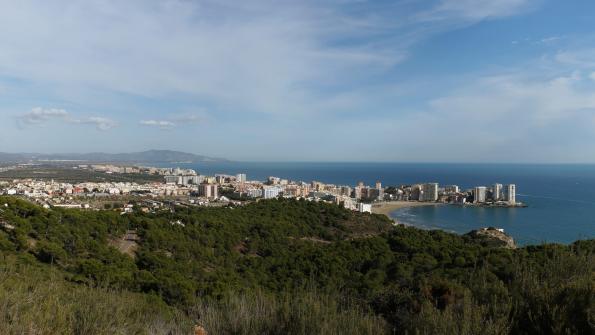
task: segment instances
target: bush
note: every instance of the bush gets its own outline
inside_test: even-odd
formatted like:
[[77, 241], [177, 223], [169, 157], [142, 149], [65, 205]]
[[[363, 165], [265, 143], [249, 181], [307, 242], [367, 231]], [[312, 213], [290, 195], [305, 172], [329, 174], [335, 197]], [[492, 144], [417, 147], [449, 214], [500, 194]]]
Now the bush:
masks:
[[125, 334], [189, 334], [194, 323], [182, 313], [167, 306], [157, 298], [128, 292], [103, 289], [95, 289], [69, 283], [63, 279], [61, 273], [47, 267], [17, 265], [13, 259], [0, 267], [0, 327], [2, 334], [85, 334], [92, 335]]
[[314, 290], [309, 290], [276, 296], [267, 295], [261, 291], [243, 294], [232, 294], [219, 301], [205, 301], [198, 305], [195, 310], [201, 317], [200, 321], [208, 331], [214, 334], [236, 334], [249, 335], [272, 334], [362, 334], [382, 334], [388, 332], [388, 326], [385, 320], [358, 306], [352, 301], [344, 301], [339, 295], [323, 294]]

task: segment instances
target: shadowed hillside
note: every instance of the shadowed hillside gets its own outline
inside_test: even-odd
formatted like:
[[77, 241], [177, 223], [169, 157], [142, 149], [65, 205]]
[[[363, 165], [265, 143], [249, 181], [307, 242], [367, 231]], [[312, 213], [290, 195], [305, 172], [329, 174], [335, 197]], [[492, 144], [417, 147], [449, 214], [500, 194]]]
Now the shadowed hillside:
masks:
[[[198, 322], [214, 334], [275, 334], [282, 333], [361, 334], [394, 333], [429, 334], [548, 334], [593, 332], [595, 303], [595, 241], [580, 241], [568, 246], [553, 244], [512, 249], [496, 247], [470, 236], [392, 226], [385, 216], [354, 213], [330, 204], [291, 200], [267, 200], [236, 208], [181, 208], [150, 214], [138, 211], [125, 215], [110, 211], [46, 210], [14, 198], [0, 197], [0, 251], [10, 265], [0, 288], [9, 301], [36, 301], [24, 310], [7, 303], [10, 329], [28, 329], [42, 308], [52, 309], [51, 301], [64, 301], [70, 314], [93, 321], [85, 334], [102, 334], [104, 319], [120, 332], [127, 333], [138, 323], [146, 323], [139, 333], [156, 333], [149, 328], [155, 323], [182, 333]], [[134, 251], [123, 253], [113, 243], [131, 230], [139, 236]], [[75, 333], [71, 317], [53, 324], [40, 315], [45, 327], [65, 327], [66, 333]], [[111, 316], [110, 308], [123, 315], [145, 315], [128, 321]], [[156, 308], [152, 313], [139, 312], [144, 308]], [[88, 296], [81, 303], [76, 294]], [[42, 275], [49, 266], [52, 276]]]

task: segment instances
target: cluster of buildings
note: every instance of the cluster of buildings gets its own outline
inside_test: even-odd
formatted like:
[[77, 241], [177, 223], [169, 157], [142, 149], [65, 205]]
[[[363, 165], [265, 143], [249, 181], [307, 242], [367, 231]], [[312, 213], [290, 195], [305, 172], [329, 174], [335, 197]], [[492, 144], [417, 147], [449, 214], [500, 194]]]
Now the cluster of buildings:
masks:
[[476, 186], [472, 191], [473, 199], [473, 203], [479, 204], [488, 203], [497, 203], [502, 202], [506, 203], [510, 205], [516, 205], [516, 184], [510, 184], [503, 186], [502, 184], [496, 183], [492, 187], [480, 186]]
[[422, 183], [424, 184], [407, 185], [403, 185], [390, 191], [387, 198], [391, 200], [417, 201], [430, 202], [439, 202], [461, 204], [492, 205], [509, 206], [522, 205], [516, 201], [516, 188], [515, 184], [511, 184], [505, 185], [497, 183], [489, 187], [483, 186], [478, 186], [462, 191], [458, 185], [447, 185], [442, 187], [437, 183]]
[[16, 169], [18, 167], [16, 166], [0, 166], [0, 173]]
[[308, 183], [301, 181], [294, 181], [272, 176], [263, 181], [249, 181], [244, 173], [233, 175], [217, 174], [213, 176], [203, 176], [192, 170], [176, 171], [164, 175], [165, 184], [187, 187], [195, 187], [198, 195], [208, 198], [221, 198], [220, 191], [224, 189], [231, 198], [242, 198], [255, 199], [259, 198], [270, 199], [281, 197], [288, 198], [301, 198], [314, 201], [327, 201], [342, 205], [346, 208], [363, 212], [371, 212], [372, 208], [367, 202], [384, 199], [384, 189], [379, 181], [374, 187], [370, 187], [361, 182], [354, 187], [343, 185], [326, 184], [318, 181]]
[[75, 167], [78, 169], [89, 170], [97, 172], [101, 172], [109, 174], [117, 173], [128, 174], [140, 174], [163, 175], [173, 175], [184, 174], [185, 171], [193, 171], [191, 170], [185, 170], [177, 168], [160, 168], [154, 167], [132, 166], [125, 166], [110, 164], [81, 164]]
[[108, 164], [101, 164], [91, 165], [81, 164], [74, 168], [82, 169], [86, 169], [98, 172], [102, 172], [110, 174], [115, 173], [141, 173], [141, 168], [132, 166], [128, 167], [124, 166], [119, 166]]
[[191, 204], [207, 204], [211, 202], [228, 202], [232, 199], [254, 199], [261, 198], [268, 199], [280, 197], [289, 198], [301, 198], [313, 201], [325, 201], [335, 203], [348, 209], [364, 212], [371, 212], [371, 203], [375, 201], [392, 200], [464, 204], [510, 206], [521, 205], [516, 202], [516, 189], [514, 184], [505, 185], [497, 183], [489, 187], [478, 186], [465, 190], [456, 185], [441, 186], [437, 183], [424, 183], [384, 188], [380, 181], [371, 186], [358, 182], [355, 186], [328, 184], [317, 181], [307, 182], [290, 180], [272, 176], [263, 181], [249, 181], [244, 173], [234, 175], [218, 174], [211, 176], [202, 175], [191, 169], [126, 166], [118, 166], [106, 164], [78, 165], [78, 169], [90, 169], [107, 173], [145, 173], [163, 176], [163, 182], [141, 184], [128, 182], [87, 182], [75, 184], [40, 180], [26, 179], [0, 183], [0, 194], [19, 195], [39, 200], [62, 198], [121, 196], [134, 195], [150, 198], [176, 196], [185, 196], [192, 200]]
[[144, 195], [165, 196], [188, 195], [194, 191], [192, 188], [186, 188], [160, 183], [141, 184], [128, 182], [99, 182], [67, 183], [43, 180], [27, 179], [20, 179], [9, 182], [4, 182], [0, 183], [0, 194], [11, 195], [20, 195], [33, 198], [48, 198], [55, 195], [78, 196], [93, 196], [97, 197], [106, 196], [131, 195]]

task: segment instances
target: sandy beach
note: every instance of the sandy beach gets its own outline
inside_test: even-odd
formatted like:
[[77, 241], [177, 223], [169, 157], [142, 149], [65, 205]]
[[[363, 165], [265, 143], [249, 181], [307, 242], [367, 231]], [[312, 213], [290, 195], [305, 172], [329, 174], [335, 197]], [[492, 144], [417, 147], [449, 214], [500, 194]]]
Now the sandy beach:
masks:
[[429, 206], [433, 206], [440, 205], [440, 203], [430, 202], [405, 201], [404, 201], [392, 201], [388, 202], [384, 202], [378, 203], [373, 204], [372, 208], [372, 212], [376, 214], [383, 214], [387, 216], [392, 212], [399, 209], [408, 207]]

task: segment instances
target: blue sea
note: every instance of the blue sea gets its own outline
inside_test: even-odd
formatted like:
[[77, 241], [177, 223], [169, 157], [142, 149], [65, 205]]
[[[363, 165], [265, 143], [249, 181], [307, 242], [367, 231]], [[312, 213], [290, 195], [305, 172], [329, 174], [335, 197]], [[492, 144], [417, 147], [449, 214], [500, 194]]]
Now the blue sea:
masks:
[[380, 179], [384, 186], [428, 182], [437, 182], [442, 185], [455, 184], [465, 189], [481, 185], [488, 186], [498, 182], [504, 184], [515, 183], [517, 191], [517, 200], [527, 204], [529, 208], [478, 208], [447, 205], [404, 208], [390, 214], [396, 221], [427, 229], [440, 229], [451, 232], [464, 233], [481, 227], [492, 226], [502, 228], [521, 245], [548, 242], [570, 243], [578, 239], [595, 238], [595, 165], [527, 165], [505, 164], [429, 164], [407, 163], [361, 163], [225, 162], [197, 164], [180, 164], [180, 167], [196, 169], [200, 174], [211, 174], [222, 173], [229, 174], [246, 173], [249, 180], [264, 180], [269, 176], [276, 176], [293, 180], [316, 181], [337, 184], [354, 185], [360, 180], [369, 185]]

